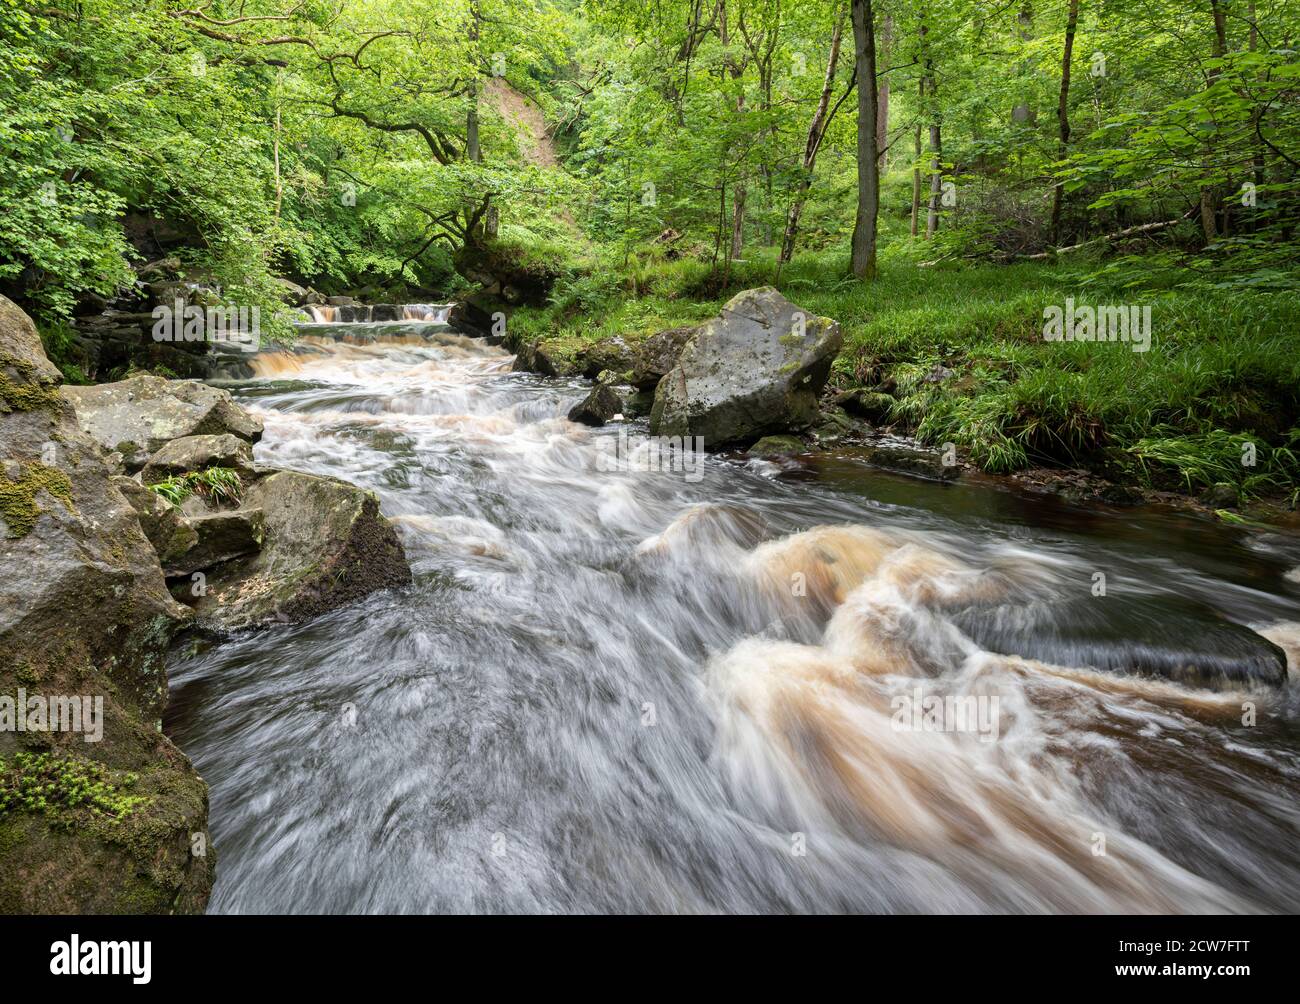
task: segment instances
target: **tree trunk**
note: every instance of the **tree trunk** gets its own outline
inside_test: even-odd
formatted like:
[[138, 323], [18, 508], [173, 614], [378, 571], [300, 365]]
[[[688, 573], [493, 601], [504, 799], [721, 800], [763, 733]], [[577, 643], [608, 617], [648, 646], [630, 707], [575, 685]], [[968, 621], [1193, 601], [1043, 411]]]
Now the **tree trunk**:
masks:
[[[886, 172], [888, 165], [888, 132], [890, 87], [889, 72], [883, 72], [878, 85], [878, 106], [876, 131], [881, 173]], [[893, 21], [889, 14], [883, 14], [881, 24], [880, 50], [879, 61], [888, 66], [892, 41]]]
[[800, 219], [811, 183], [817, 155], [825, 131], [840, 51], [845, 13], [842, 8], [834, 25], [823, 85], [817, 106], [808, 131], [802, 164], [803, 170], [798, 180], [792, 204], [788, 213], [779, 259], [779, 264], [786, 264], [791, 260], [797, 235]]
[[939, 205], [942, 188], [942, 146], [941, 123], [937, 99], [937, 82], [934, 71], [933, 59], [925, 49], [925, 38], [929, 29], [922, 23], [921, 37], [924, 71], [921, 83], [922, 93], [928, 95], [929, 102], [921, 102], [931, 116], [931, 123], [929, 127], [930, 175], [930, 190], [927, 208], [926, 239], [932, 238], [938, 227], [939, 217]]
[[280, 217], [282, 208], [283, 188], [281, 171], [280, 156], [281, 112], [280, 108], [277, 104], [275, 115], [274, 144], [275, 201], [274, 216], [277, 221]]
[[[1072, 54], [1077, 26], [1079, 7], [1079, 0], [1070, 0], [1068, 11], [1062, 58], [1062, 74], [1058, 105], [1059, 145], [1059, 159], [1064, 160], [1067, 155], [1070, 136], [1070, 126], [1068, 114], [1068, 103]], [[1060, 225], [1064, 195], [1064, 184], [1058, 181], [1054, 189], [1050, 230], [1052, 246], [1058, 245], [1060, 240]]]
[[474, 73], [468, 85], [468, 107], [466, 115], [466, 144], [465, 151], [467, 160], [473, 163], [482, 163], [482, 158], [479, 135], [479, 113], [478, 106], [479, 92], [477, 76], [477, 54], [479, 35], [479, 18], [478, 3], [472, 3], [468, 36], [473, 51]]
[[926, 237], [931, 238], [938, 229], [940, 200], [942, 189], [942, 153], [941, 124], [936, 121], [929, 128], [929, 149], [931, 153], [931, 179], [928, 205]]
[[878, 98], [876, 84], [876, 59], [872, 4], [871, 0], [852, 0], [852, 7], [858, 99], [857, 143], [858, 193], [855, 223], [852, 239], [851, 270], [860, 279], [873, 280], [877, 272], [877, 229], [879, 208], [880, 182], [876, 128], [878, 109]]
[[[1200, 219], [1207, 244], [1213, 243], [1219, 235], [1216, 219], [1218, 208], [1218, 198], [1214, 185], [1202, 185], [1200, 192]], [[1213, 18], [1215, 38], [1212, 55], [1217, 59], [1225, 56], [1227, 47], [1226, 36], [1226, 16], [1221, 0], [1209, 0]], [[1210, 87], [1218, 79], [1219, 71], [1215, 69], [1209, 72]], [[1207, 168], [1213, 165], [1207, 163]]]
[[[1265, 149], [1262, 143], [1257, 140], [1252, 158], [1252, 179], [1256, 189], [1256, 195], [1265, 182], [1265, 170], [1266, 166]], [[1258, 43], [1258, 35], [1256, 7], [1254, 0], [1250, 0], [1248, 8], [1248, 15], [1250, 23], [1249, 34], [1249, 50], [1253, 52], [1257, 51]], [[1259, 227], [1259, 212], [1251, 212], [1250, 217], [1251, 232], [1257, 232]], [[1261, 110], [1257, 115], [1263, 115]]]
[[747, 187], [742, 183], [736, 185], [733, 192], [732, 230], [730, 248], [730, 258], [740, 258], [743, 252], [744, 234], [744, 224], [747, 196]]
[[920, 163], [922, 152], [922, 126], [918, 123], [915, 128], [914, 143], [914, 157], [910, 236], [916, 237], [918, 233], [921, 187], [921, 172]]
[[[1027, 0], [1022, 6], [1017, 17], [1018, 25], [1018, 33], [1022, 42], [1027, 42], [1032, 38], [1033, 16], [1031, 4]], [[1015, 124], [1032, 124], [1035, 118], [1035, 114], [1030, 104], [1024, 100], [1014, 106], [1012, 112], [1012, 119]], [[1021, 67], [1022, 78], [1028, 74], [1030, 67], [1027, 61]]]
[[[731, 233], [727, 257], [729, 275], [730, 260], [740, 257], [743, 251], [744, 223], [747, 195], [747, 188], [744, 178], [743, 167], [740, 167], [740, 179], [736, 183], [733, 190], [733, 203]], [[718, 5], [719, 40], [725, 48], [730, 45], [726, 0], [719, 0]], [[732, 59], [728, 54], [726, 61], [727, 69], [733, 80], [740, 81], [743, 75], [745, 67], [744, 61]], [[736, 98], [736, 109], [739, 114], [743, 114], [745, 110], [745, 98], [743, 88]]]

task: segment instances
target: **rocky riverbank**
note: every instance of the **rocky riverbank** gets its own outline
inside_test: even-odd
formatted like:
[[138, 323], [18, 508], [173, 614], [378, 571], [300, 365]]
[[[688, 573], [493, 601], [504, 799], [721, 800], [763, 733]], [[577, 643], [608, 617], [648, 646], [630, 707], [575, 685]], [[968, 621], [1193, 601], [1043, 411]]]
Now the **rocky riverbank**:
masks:
[[[1194, 492], [1170, 483], [1157, 487], [1139, 480], [1131, 465], [1103, 464], [1096, 468], [1034, 465], [1002, 475], [981, 470], [961, 448], [922, 444], [914, 438], [921, 419], [902, 421], [897, 417], [900, 391], [892, 379], [861, 385], [832, 370], [841, 343], [828, 340], [806, 358], [783, 329], [801, 315], [805, 327], [831, 321], [799, 308], [767, 286], [737, 294], [713, 320], [646, 333], [633, 328], [592, 340], [528, 332], [531, 325], [507, 322], [504, 342], [516, 355], [515, 369], [548, 376], [581, 377], [595, 381], [591, 394], [569, 417], [596, 426], [616, 418], [650, 417], [654, 429], [708, 431], [707, 448], [742, 452], [768, 459], [791, 459], [810, 452], [850, 445], [876, 467], [932, 480], [951, 481], [969, 474], [1083, 506], [1127, 507], [1148, 504], [1184, 509], [1224, 521], [1300, 527], [1300, 515], [1286, 498], [1245, 498], [1229, 483]], [[705, 422], [654, 421], [656, 402], [671, 413], [682, 408], [674, 400], [683, 388], [693, 389], [689, 410], [710, 396], [724, 409], [737, 408], [744, 417], [734, 431]], [[939, 366], [926, 378], [936, 382], [958, 379], [954, 373]], [[505, 306], [479, 300], [474, 309], [480, 316]], [[769, 330], [777, 333], [777, 345], [764, 345]], [[754, 379], [775, 370], [775, 380]], [[760, 320], [769, 314], [780, 319], [778, 324]], [[800, 373], [807, 382], [784, 378]]]
[[[182, 632], [198, 630], [218, 636], [312, 617], [374, 591], [408, 584], [411, 574], [400, 542], [373, 494], [338, 480], [257, 466], [251, 454], [262, 425], [221, 390], [195, 382], [147, 376], [91, 387], [62, 387], [29, 317], [0, 297], [0, 591], [0, 902], [0, 912], [202, 912], [213, 880], [216, 855], [206, 835], [207, 789], [186, 758], [160, 730], [167, 693], [165, 661], [170, 644]], [[57, 706], [78, 711], [72, 719], [28, 714]]]

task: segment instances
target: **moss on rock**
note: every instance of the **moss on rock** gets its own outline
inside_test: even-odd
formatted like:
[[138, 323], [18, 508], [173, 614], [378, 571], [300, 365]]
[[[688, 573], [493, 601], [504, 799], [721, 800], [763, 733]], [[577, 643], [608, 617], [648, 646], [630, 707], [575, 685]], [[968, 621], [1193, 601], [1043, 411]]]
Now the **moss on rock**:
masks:
[[7, 526], [11, 537], [20, 538], [30, 533], [42, 511], [37, 502], [37, 496], [43, 491], [63, 504], [69, 513], [75, 515], [76, 511], [72, 501], [71, 482], [68, 476], [59, 470], [36, 462], [20, 466], [20, 474], [17, 480], [0, 479], [0, 514]]

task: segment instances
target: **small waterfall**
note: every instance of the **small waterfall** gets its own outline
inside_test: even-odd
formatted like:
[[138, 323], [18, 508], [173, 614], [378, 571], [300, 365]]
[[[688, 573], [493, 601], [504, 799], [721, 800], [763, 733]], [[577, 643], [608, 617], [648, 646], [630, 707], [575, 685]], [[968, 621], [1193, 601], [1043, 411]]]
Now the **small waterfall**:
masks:
[[437, 323], [446, 323], [452, 306], [448, 304], [407, 304], [402, 307], [404, 320], [412, 320], [427, 321]]
[[412, 321], [439, 324], [446, 324], [451, 310], [452, 304], [413, 303], [409, 304], [390, 304], [308, 305], [304, 308], [311, 322], [328, 324]]

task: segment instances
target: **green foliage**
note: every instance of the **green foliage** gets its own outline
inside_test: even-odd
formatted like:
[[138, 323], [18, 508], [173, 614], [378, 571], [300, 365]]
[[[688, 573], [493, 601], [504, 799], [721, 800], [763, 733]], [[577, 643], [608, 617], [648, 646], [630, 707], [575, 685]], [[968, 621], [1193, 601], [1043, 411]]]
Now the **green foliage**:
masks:
[[[112, 0], [56, 0], [40, 9], [0, 0], [0, 189], [0, 285], [43, 315], [47, 349], [69, 379], [79, 378], [59, 322], [87, 290], [108, 296], [132, 282], [140, 261], [167, 252], [232, 303], [262, 304], [274, 338], [285, 334], [272, 275], [287, 274], [327, 292], [367, 290], [397, 300], [416, 290], [516, 284], [550, 299], [511, 316], [511, 341], [545, 338], [563, 349], [615, 334], [628, 339], [709, 316], [736, 289], [775, 282], [805, 308], [841, 321], [847, 344], [834, 376], [842, 385], [892, 385], [892, 419], [928, 442], [955, 442], [990, 471], [1041, 463], [1087, 463], [1189, 488], [1223, 482], [1263, 493], [1293, 483], [1300, 324], [1300, 61], [1290, 45], [1300, 27], [1293, 3], [1260, 0], [1216, 25], [1211, 6], [1128, 0], [1079, 6], [1066, 95], [1060, 89], [1069, 4], [996, 6], [965, 0], [877, 4], [880, 80], [891, 88], [880, 209], [880, 277], [870, 286], [846, 277], [858, 179], [854, 54], [843, 2], [508, 0], [378, 0], [337, 8], [313, 1], [288, 9], [267, 0], [193, 10]], [[1042, 310], [1069, 297], [1079, 303], [1151, 305], [1157, 324], [1152, 352], [1137, 355], [1123, 345], [1043, 342]], [[825, 94], [829, 114], [811, 171], [803, 162], [837, 23], [846, 30]], [[226, 489], [187, 477], [153, 487], [169, 498]], [[1259, 467], [1229, 472], [1230, 452], [1248, 439], [1259, 444]], [[783, 228], [799, 207], [795, 260], [777, 263]], [[1059, 249], [1059, 262], [989, 266]], [[1056, 109], [1061, 98], [1071, 134], [1063, 141]], [[471, 122], [477, 122], [481, 157], [471, 156]]]
[[176, 507], [196, 493], [208, 498], [219, 504], [238, 505], [242, 499], [243, 485], [241, 476], [233, 469], [221, 467], [211, 467], [201, 471], [177, 475], [146, 487], [162, 497]]
[[129, 794], [129, 790], [139, 779], [134, 773], [113, 771], [101, 764], [71, 755], [20, 752], [8, 760], [0, 757], [0, 818], [11, 812], [24, 812], [46, 816], [57, 823], [70, 823], [69, 814], [81, 813], [113, 823], [118, 822], [150, 801], [148, 797]]

